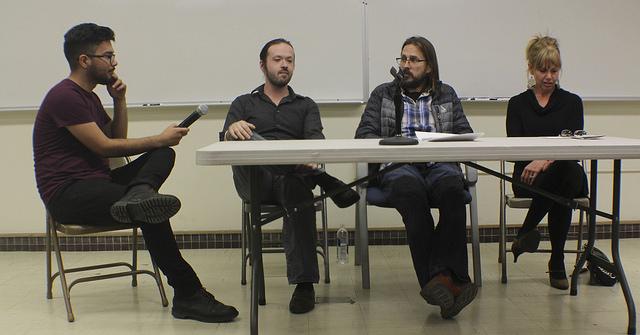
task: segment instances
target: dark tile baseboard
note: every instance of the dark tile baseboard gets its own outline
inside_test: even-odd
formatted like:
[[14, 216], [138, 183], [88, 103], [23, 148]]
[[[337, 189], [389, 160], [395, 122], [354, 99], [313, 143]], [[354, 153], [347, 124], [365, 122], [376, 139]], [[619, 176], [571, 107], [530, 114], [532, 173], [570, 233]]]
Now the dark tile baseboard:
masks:
[[[60, 236], [60, 246], [63, 251], [99, 251], [130, 250], [132, 237], [130, 233], [123, 232], [117, 233], [77, 236]], [[240, 232], [176, 232], [176, 240], [180, 249], [205, 249], [240, 248], [241, 244]], [[45, 234], [12, 234], [5, 236], [0, 235], [0, 251], [45, 251]], [[402, 228], [390, 228], [388, 229], [370, 229], [369, 234], [369, 245], [407, 245], [406, 231]], [[499, 226], [480, 226], [480, 243], [486, 243], [499, 242]], [[640, 238], [640, 222], [621, 223], [620, 232], [620, 238]], [[263, 235], [263, 246], [268, 247], [281, 247], [281, 231], [264, 230]], [[596, 239], [608, 239], [611, 235], [611, 225], [606, 223], [596, 225]], [[517, 232], [518, 226], [508, 226], [507, 231], [507, 238], [510, 242]], [[577, 239], [578, 232], [576, 226], [572, 226], [568, 237], [571, 241]], [[328, 233], [329, 245], [335, 245], [335, 229]], [[548, 239], [547, 226], [539, 226], [543, 239]], [[138, 249], [145, 249], [143, 238], [138, 238]], [[354, 244], [354, 232], [350, 230], [350, 245]], [[467, 229], [467, 239], [471, 240], [470, 229]], [[317, 239], [323, 238], [320, 232]]]

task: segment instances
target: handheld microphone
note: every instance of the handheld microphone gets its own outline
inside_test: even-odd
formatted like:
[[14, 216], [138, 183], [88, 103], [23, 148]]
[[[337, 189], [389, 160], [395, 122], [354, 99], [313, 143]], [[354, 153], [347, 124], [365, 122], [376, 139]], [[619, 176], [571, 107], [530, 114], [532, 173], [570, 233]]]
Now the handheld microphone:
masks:
[[390, 72], [394, 79], [394, 83], [398, 84], [396, 87], [393, 98], [394, 102], [395, 112], [395, 136], [393, 137], [384, 138], [378, 142], [381, 145], [414, 145], [419, 143], [416, 139], [403, 136], [401, 130], [402, 118], [404, 110], [404, 105], [402, 100], [401, 89], [401, 83], [404, 77], [403, 69], [396, 70], [395, 67], [391, 67]]
[[177, 127], [189, 127], [189, 126], [203, 115], [206, 115], [208, 112], [208, 106], [203, 104], [202, 104], [197, 107], [197, 109], [193, 112], [178, 125]]
[[403, 73], [402, 69], [396, 70], [395, 67], [392, 66], [390, 70], [390, 73], [394, 79], [394, 81], [400, 82], [402, 81], [404, 77], [404, 71]]

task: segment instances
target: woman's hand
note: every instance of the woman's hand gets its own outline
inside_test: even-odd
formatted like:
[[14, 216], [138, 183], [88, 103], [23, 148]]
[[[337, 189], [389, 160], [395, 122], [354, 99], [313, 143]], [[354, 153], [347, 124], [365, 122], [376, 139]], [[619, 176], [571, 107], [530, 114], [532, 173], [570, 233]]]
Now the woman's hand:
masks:
[[528, 164], [525, 168], [520, 177], [520, 180], [524, 183], [532, 186], [534, 182], [540, 173], [546, 171], [550, 165], [555, 161], [551, 160], [535, 160]]

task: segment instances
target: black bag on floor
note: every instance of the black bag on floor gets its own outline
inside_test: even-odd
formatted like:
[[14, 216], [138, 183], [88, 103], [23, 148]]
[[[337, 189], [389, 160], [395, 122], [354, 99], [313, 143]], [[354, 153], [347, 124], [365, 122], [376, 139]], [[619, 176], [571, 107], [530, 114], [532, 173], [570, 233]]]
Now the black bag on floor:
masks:
[[602, 251], [595, 247], [593, 247], [591, 254], [587, 256], [587, 267], [590, 273], [590, 278], [589, 285], [609, 286], [613, 286], [617, 281], [616, 268]]

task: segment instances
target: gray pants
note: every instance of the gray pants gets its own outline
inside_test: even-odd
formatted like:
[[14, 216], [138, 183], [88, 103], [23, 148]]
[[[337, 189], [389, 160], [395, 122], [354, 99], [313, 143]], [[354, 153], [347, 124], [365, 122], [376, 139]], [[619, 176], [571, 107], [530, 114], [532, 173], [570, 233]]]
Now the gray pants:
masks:
[[[319, 279], [319, 272], [316, 252], [317, 238], [315, 209], [312, 205], [295, 211], [291, 211], [284, 216], [282, 233], [287, 265], [287, 276], [290, 284], [305, 283], [305, 282], [318, 283]], [[263, 204], [276, 204], [284, 206], [292, 206], [305, 201], [313, 199], [312, 189], [316, 186], [310, 178], [294, 173], [294, 166], [277, 166], [271, 167], [259, 167], [261, 196]], [[250, 202], [249, 168], [244, 166], [233, 166], [234, 184], [239, 195], [244, 201]]]

